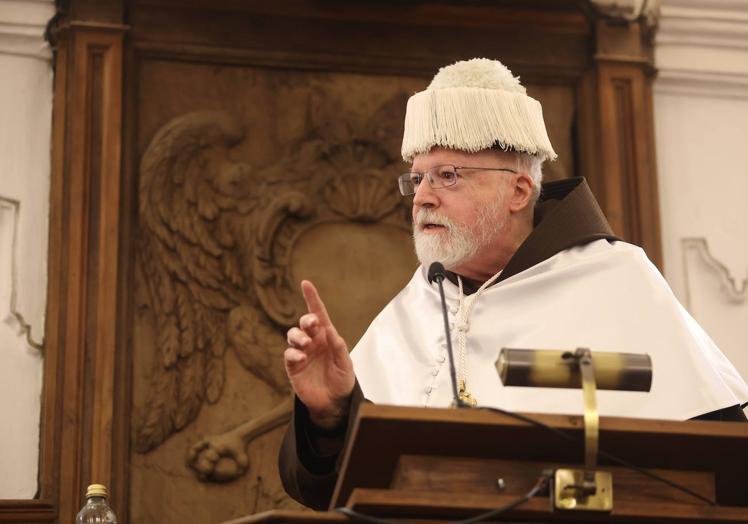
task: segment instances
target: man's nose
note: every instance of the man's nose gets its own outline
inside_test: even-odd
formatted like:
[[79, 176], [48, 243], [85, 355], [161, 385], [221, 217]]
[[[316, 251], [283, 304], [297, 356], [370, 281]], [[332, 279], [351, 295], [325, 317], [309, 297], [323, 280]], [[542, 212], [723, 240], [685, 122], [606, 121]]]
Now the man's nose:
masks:
[[416, 188], [414, 196], [413, 205], [420, 207], [433, 207], [438, 205], [439, 201], [438, 196], [426, 177], [420, 183]]

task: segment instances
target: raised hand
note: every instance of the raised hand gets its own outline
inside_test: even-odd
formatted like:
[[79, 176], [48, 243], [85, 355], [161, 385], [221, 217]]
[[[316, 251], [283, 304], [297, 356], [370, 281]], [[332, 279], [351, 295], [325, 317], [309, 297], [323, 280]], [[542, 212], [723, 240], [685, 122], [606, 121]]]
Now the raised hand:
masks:
[[284, 363], [287, 374], [296, 395], [308, 408], [312, 422], [323, 428], [333, 428], [341, 422], [346, 413], [355, 382], [353, 367], [346, 344], [333, 325], [314, 285], [306, 280], [301, 283], [302, 292], [309, 312], [300, 318], [298, 327], [291, 328], [287, 334], [288, 347], [284, 353]]

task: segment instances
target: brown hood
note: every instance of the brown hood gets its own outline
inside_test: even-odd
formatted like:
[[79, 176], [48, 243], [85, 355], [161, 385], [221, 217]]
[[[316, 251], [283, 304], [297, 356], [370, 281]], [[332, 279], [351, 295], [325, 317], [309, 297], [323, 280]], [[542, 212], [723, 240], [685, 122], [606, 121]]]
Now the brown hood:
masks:
[[[502, 281], [531, 267], [547, 259], [564, 250], [600, 239], [620, 240], [613, 232], [602, 212], [584, 177], [575, 177], [546, 183], [542, 185], [541, 194], [536, 205], [534, 215], [534, 229], [507, 264], [496, 282]], [[464, 293], [469, 294], [475, 292], [481, 283], [463, 279]], [[448, 272], [448, 279], [456, 284], [457, 279], [455, 274]]]

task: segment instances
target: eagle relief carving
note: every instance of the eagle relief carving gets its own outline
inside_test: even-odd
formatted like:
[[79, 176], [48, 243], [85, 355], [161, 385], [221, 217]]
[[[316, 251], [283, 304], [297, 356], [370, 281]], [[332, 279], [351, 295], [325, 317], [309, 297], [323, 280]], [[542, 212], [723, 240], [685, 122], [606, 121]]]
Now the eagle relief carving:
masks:
[[[153, 137], [141, 159], [139, 186], [139, 244], [136, 253], [153, 319], [154, 362], [145, 402], [137, 406], [133, 432], [134, 449], [144, 454], [162, 445], [173, 434], [187, 429], [202, 410], [211, 409], [221, 398], [227, 383], [226, 354], [232, 351], [254, 388], [264, 388], [280, 400], [271, 409], [255, 417], [233, 412], [232, 430], [202, 438], [185, 450], [186, 466], [193, 469], [201, 481], [226, 482], [241, 477], [252, 465], [246, 449], [252, 440], [289, 421], [293, 402], [282, 362], [286, 331], [304, 311], [297, 279], [331, 272], [330, 256], [339, 253], [335, 266], [366, 268], [372, 257], [364, 248], [373, 241], [391, 242], [395, 236], [399, 246], [409, 246], [410, 229], [407, 205], [396, 192], [395, 179], [401, 160], [378, 143], [375, 131], [365, 138], [345, 132], [331, 137], [317, 127], [304, 140], [286, 148], [275, 163], [260, 168], [232, 157], [232, 150], [245, 139], [242, 123], [229, 112], [208, 111], [183, 114], [164, 125]], [[383, 105], [381, 112], [399, 111], [400, 100]], [[372, 117], [389, 123], [394, 116], [379, 114]]]

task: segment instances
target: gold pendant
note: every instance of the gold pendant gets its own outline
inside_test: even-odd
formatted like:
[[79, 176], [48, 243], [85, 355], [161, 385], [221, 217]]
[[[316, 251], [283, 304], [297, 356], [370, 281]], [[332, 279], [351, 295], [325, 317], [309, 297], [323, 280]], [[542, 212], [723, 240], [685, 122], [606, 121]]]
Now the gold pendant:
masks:
[[463, 402], [473, 407], [477, 406], [477, 399], [474, 398], [471, 393], [466, 390], [466, 385], [465, 380], [459, 380], [458, 385], [458, 399]]

